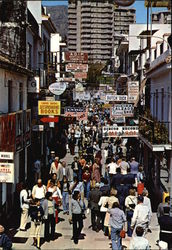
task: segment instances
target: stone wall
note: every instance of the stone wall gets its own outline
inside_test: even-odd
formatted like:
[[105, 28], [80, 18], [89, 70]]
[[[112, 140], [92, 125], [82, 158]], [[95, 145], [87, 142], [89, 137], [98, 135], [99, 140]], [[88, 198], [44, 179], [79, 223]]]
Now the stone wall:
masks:
[[0, 0], [0, 53], [5, 56], [9, 58], [9, 59], [17, 64], [25, 67], [26, 65], [26, 11], [27, 1], [18, 0]]

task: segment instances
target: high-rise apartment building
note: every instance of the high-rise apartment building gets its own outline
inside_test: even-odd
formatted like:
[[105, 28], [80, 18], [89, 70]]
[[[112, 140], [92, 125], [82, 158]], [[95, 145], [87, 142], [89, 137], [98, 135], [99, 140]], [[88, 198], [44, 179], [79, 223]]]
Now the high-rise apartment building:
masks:
[[153, 12], [152, 15], [152, 23], [155, 24], [159, 24], [157, 23], [162, 24], [171, 24], [171, 12], [167, 10], [163, 10], [165, 11]]
[[68, 47], [69, 51], [75, 51], [80, 52], [80, 51], [88, 53], [89, 62], [93, 62], [100, 61], [105, 63], [108, 60], [114, 55], [114, 46], [115, 32], [120, 33], [128, 32], [130, 24], [135, 22], [135, 9], [120, 8], [115, 10], [114, 1], [112, 0], [69, 0], [68, 9], [68, 20], [69, 24], [68, 39]]
[[68, 15], [69, 26], [68, 41], [68, 45], [69, 51], [80, 51], [88, 53], [89, 61], [95, 62], [96, 61], [106, 62], [110, 58], [112, 54], [113, 44], [113, 30], [114, 24], [113, 13], [114, 5], [112, 0], [103, 1], [101, 0], [92, 1], [90, 0], [69, 0]]

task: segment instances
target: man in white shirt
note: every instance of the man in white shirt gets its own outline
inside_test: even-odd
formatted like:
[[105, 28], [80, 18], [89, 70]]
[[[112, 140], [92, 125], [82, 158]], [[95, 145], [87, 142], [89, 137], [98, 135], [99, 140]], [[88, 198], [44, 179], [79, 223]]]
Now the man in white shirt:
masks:
[[118, 165], [116, 164], [114, 159], [113, 158], [112, 156], [111, 162], [112, 163], [108, 164], [107, 168], [108, 166], [109, 172], [110, 182], [111, 182], [113, 175], [116, 174], [116, 170], [118, 167]]
[[42, 184], [42, 180], [40, 179], [38, 179], [36, 186], [35, 184], [32, 190], [32, 196], [34, 200], [35, 198], [41, 200], [39, 201], [43, 201], [45, 197], [46, 191], [46, 186]]
[[139, 226], [137, 226], [136, 229], [136, 236], [131, 239], [130, 245], [129, 249], [136, 250], [148, 250], [150, 249], [148, 240], [147, 239], [143, 237], [144, 232], [144, 228], [143, 228]]
[[21, 215], [20, 227], [20, 231], [26, 231], [26, 226], [28, 218], [28, 216], [29, 204], [31, 195], [31, 191], [27, 189], [29, 188], [27, 186], [24, 182], [23, 187], [23, 188], [20, 193], [20, 206], [22, 210]]
[[137, 226], [143, 227], [144, 231], [144, 235], [147, 232], [148, 226], [150, 222], [151, 217], [150, 215], [150, 211], [148, 207], [143, 204], [144, 198], [143, 196], [138, 196], [138, 203], [135, 208], [134, 211], [131, 223], [131, 228], [135, 228], [134, 229], [133, 235], [135, 235], [135, 230]]
[[57, 175], [58, 170], [61, 166], [61, 163], [59, 161], [59, 157], [55, 157], [55, 161], [51, 163], [53, 164], [51, 164], [49, 175], [50, 174], [56, 173]]

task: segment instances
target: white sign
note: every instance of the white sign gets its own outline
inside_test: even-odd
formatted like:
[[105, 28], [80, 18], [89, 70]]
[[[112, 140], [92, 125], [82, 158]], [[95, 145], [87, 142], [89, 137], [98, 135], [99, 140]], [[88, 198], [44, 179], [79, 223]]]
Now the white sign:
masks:
[[31, 77], [28, 81], [28, 93], [39, 93], [40, 91], [40, 77]]
[[126, 102], [127, 100], [127, 95], [106, 95], [106, 101], [110, 102], [111, 101], [122, 101]]
[[115, 117], [114, 119], [113, 117], [113, 122], [118, 124], [119, 123], [125, 123], [125, 119], [126, 121], [125, 117]]
[[131, 104], [115, 104], [111, 109], [111, 117], [122, 117], [120, 116], [128, 117], [132, 117], [134, 114], [134, 106]]
[[139, 82], [137, 81], [133, 82], [135, 81], [131, 82], [128, 82], [128, 103], [135, 103], [135, 102], [137, 99], [139, 92]]
[[103, 137], [138, 137], [139, 135], [139, 127], [137, 126], [115, 126], [117, 127], [113, 126], [104, 126], [102, 130], [103, 134]]
[[0, 163], [0, 183], [14, 183], [14, 163]]
[[14, 158], [14, 153], [12, 152], [0, 152], [0, 159], [5, 160], [13, 160]]
[[32, 127], [32, 131], [44, 131], [44, 125], [35, 125]]
[[56, 82], [52, 84], [49, 86], [49, 91], [54, 94], [56, 95], [60, 95], [64, 93], [63, 92], [66, 90], [67, 84], [66, 82]]
[[73, 92], [73, 98], [76, 102], [76, 100], [83, 101], [89, 101], [91, 98], [90, 92]]

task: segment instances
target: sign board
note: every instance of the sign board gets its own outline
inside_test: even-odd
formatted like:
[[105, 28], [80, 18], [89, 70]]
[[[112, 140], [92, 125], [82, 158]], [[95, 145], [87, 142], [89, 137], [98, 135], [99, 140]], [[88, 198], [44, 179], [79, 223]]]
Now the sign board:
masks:
[[61, 111], [61, 102], [59, 101], [38, 101], [38, 114], [41, 115], [60, 115]]
[[63, 94], [66, 89], [67, 85], [66, 82], [56, 82], [52, 84], [49, 86], [49, 91], [55, 95], [59, 95], [58, 96], [62, 94]]
[[12, 152], [0, 152], [0, 159], [3, 160], [13, 160], [14, 158], [14, 153]]
[[113, 94], [109, 95], [110, 94], [106, 95], [106, 101], [110, 102], [111, 101], [122, 101], [127, 102], [127, 95], [111, 95]]
[[135, 81], [131, 82], [128, 82], [128, 103], [135, 103], [136, 99], [137, 101], [137, 97], [139, 94], [139, 82], [137, 81], [133, 82]]
[[58, 123], [59, 121], [59, 117], [44, 117], [40, 119], [43, 123], [55, 123], [53, 122]]
[[75, 78], [69, 77], [62, 78], [58, 77], [56, 78], [58, 82], [59, 81], [62, 82], [60, 81], [65, 82], [75, 82]]
[[148, 0], [145, 0], [145, 7], [151, 7], [149, 6], [156, 7], [170, 7], [170, 2], [172, 1], [168, 0], [150, 0], [152, 1]]
[[69, 107], [65, 108], [65, 116], [68, 117], [77, 117], [75, 118], [79, 121], [87, 120], [88, 118], [88, 112], [85, 108], [75, 107]]
[[134, 114], [134, 106], [131, 104], [115, 104], [111, 109], [111, 117], [132, 117]]
[[126, 120], [125, 117], [115, 117], [114, 119], [113, 117], [113, 122], [118, 124], [121, 123], [125, 123]]
[[44, 131], [44, 125], [35, 125], [33, 126], [32, 127], [32, 131], [38, 132], [38, 131], [42, 132], [40, 131]]
[[138, 137], [139, 135], [139, 127], [137, 126], [104, 126], [102, 130], [103, 136], [104, 137], [128, 137], [126, 138], [131, 137]]
[[73, 98], [76, 102], [76, 100], [83, 101], [89, 101], [91, 99], [91, 95], [90, 92], [78, 92], [74, 91], [73, 94]]
[[40, 91], [40, 77], [31, 77], [28, 81], [28, 93], [39, 93]]
[[84, 72], [88, 72], [88, 64], [80, 64], [72, 63], [68, 63], [66, 66], [66, 71], [69, 72], [79, 71]]
[[119, 6], [125, 6], [123, 7], [128, 6], [129, 6], [133, 4], [135, 1], [136, 0], [114, 0], [114, 3]]
[[85, 72], [75, 72], [74, 74], [74, 78], [77, 79], [87, 79], [87, 73]]
[[0, 163], [0, 183], [14, 183], [14, 163]]
[[87, 53], [79, 52], [65, 52], [65, 62], [78, 62], [87, 63], [88, 61], [88, 55]]

